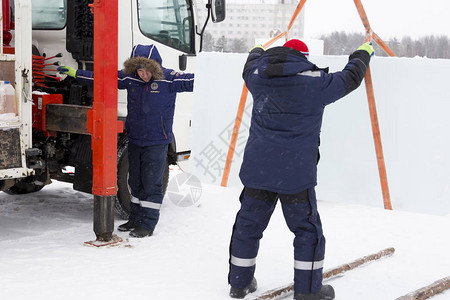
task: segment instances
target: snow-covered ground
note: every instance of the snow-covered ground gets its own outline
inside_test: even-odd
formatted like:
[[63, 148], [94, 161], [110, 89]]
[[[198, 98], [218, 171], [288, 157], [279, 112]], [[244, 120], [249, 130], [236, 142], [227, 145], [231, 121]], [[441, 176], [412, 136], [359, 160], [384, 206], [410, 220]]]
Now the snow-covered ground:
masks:
[[[239, 207], [239, 189], [203, 184], [199, 205], [184, 207], [175, 204], [166, 197], [162, 209], [161, 218], [154, 236], [142, 239], [128, 238], [127, 233], [115, 232], [125, 240], [120, 246], [99, 248], [83, 246], [84, 242], [95, 238], [92, 228], [93, 196], [72, 190], [69, 184], [55, 181], [39, 192], [23, 196], [12, 196], [0, 192], [0, 299], [30, 299], [37, 300], [66, 299], [193, 299], [229, 299], [227, 282], [228, 260], [228, 244], [235, 215]], [[394, 299], [449, 275], [450, 269], [450, 241], [449, 236], [450, 216], [438, 216], [396, 211], [387, 211], [379, 208], [335, 203], [320, 198], [319, 206], [327, 242], [325, 270], [389, 247], [394, 247], [396, 251], [394, 255], [348, 273], [328, 282], [335, 287], [337, 300], [371, 300]], [[293, 261], [292, 236], [285, 223], [278, 206], [261, 243], [256, 274], [259, 284], [258, 293], [292, 282], [293, 277]], [[432, 299], [439, 300], [450, 299], [450, 290]], [[171, 171], [172, 178], [181, 171], [175, 169]], [[116, 217], [115, 226], [124, 222]]]

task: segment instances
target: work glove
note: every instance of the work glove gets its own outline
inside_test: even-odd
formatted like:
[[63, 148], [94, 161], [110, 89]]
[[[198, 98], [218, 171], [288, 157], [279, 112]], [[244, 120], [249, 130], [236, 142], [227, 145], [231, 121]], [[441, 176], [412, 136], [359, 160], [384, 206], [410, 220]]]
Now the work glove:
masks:
[[372, 45], [372, 42], [367, 42], [365, 43], [358, 48], [357, 50], [363, 50], [369, 53], [370, 56], [373, 56], [374, 54], [374, 49]]
[[265, 50], [263, 46], [259, 44], [260, 45], [257, 45], [250, 49], [249, 52], [250, 52], [255, 49], [258, 48], [262, 48], [260, 49]]
[[61, 66], [57, 68], [57, 70], [60, 74], [64, 74], [74, 78], [76, 78], [76, 72], [77, 70], [72, 68], [68, 66]]

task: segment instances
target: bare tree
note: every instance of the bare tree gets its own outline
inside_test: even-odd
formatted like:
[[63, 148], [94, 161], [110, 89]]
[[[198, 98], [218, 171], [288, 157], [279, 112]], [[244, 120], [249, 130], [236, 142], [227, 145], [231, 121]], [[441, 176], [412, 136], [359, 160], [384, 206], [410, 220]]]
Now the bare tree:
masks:
[[231, 42], [231, 46], [230, 51], [236, 53], [244, 53], [248, 52], [249, 48], [249, 47], [247, 44], [247, 40], [243, 38], [233, 38]]
[[226, 37], [225, 36], [221, 36], [216, 42], [214, 46], [214, 50], [220, 52], [226, 52], [227, 48], [227, 46], [228, 42]]
[[204, 35], [203, 36], [203, 46], [202, 50], [205, 51], [209, 51], [209, 52], [213, 50], [214, 43], [214, 39], [211, 33], [205, 31]]
[[[410, 36], [406, 36], [400, 39], [394, 38], [391, 40], [385, 42], [393, 51], [398, 57], [413, 57], [418, 56], [432, 58], [441, 58], [450, 59], [450, 42], [448, 36], [440, 36], [438, 37], [431, 35], [414, 40]], [[321, 38], [324, 42], [324, 55], [349, 55], [364, 42], [364, 35], [361, 33], [348, 33], [335, 31], [328, 35], [322, 35]], [[374, 42], [374, 48], [377, 56], [387, 56], [387, 54]]]

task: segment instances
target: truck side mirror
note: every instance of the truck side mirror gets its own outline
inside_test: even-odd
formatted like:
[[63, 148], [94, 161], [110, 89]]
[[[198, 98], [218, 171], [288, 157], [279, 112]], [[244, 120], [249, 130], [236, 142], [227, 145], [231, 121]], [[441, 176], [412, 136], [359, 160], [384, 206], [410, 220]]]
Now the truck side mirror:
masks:
[[179, 70], [182, 71], [186, 70], [187, 64], [187, 55], [183, 54], [179, 56]]
[[224, 20], [226, 15], [225, 0], [210, 0], [212, 15], [211, 13], [212, 20], [214, 23], [218, 23], [223, 21]]

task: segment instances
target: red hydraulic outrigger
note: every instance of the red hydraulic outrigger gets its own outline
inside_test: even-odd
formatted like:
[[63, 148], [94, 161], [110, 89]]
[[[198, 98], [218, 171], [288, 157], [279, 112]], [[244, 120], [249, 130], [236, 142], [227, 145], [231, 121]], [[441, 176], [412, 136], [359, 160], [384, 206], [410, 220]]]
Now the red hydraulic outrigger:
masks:
[[92, 191], [94, 195], [94, 231], [98, 241], [107, 242], [112, 239], [114, 228], [114, 203], [117, 190], [117, 133], [123, 131], [123, 124], [117, 119], [117, 97], [118, 25], [118, 0], [95, 0], [90, 6], [94, 14], [94, 99], [92, 109], [88, 114], [88, 130], [92, 137], [93, 184]]
[[0, 44], [1, 52], [1, 54], [13, 54], [14, 52], [14, 48], [10, 46], [10, 43], [12, 39], [12, 35], [10, 31], [11, 30], [15, 29], [14, 26], [14, 20], [11, 20], [11, 16], [9, 6], [10, 8], [10, 2], [11, 1], [7, 0], [6, 1], [2, 1], [2, 20], [1, 24], [2, 29], [3, 45]]

